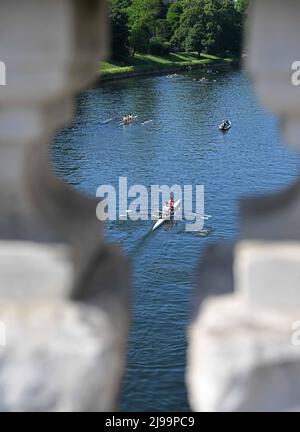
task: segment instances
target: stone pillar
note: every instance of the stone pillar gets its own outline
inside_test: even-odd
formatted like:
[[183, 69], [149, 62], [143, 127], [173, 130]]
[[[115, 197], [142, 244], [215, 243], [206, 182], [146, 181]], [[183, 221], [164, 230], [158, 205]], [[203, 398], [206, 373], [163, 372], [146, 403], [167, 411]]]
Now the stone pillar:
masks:
[[116, 405], [124, 364], [128, 325], [128, 270], [127, 261], [116, 247], [105, 243], [96, 216], [96, 200], [83, 196], [57, 178], [49, 161], [51, 138], [54, 132], [73, 118], [73, 97], [95, 80], [99, 62], [106, 52], [107, 43], [106, 5], [104, 0], [28, 0], [21, 2], [14, 0], [3, 0], [1, 4], [0, 25], [0, 60], [6, 65], [6, 85], [0, 87], [0, 257], [0, 322], [5, 325], [6, 344], [0, 347], [0, 410], [113, 410]]
[[[203, 411], [271, 411], [300, 409], [300, 350], [298, 336], [300, 325], [300, 238], [299, 231], [300, 209], [300, 177], [294, 184], [278, 193], [260, 198], [242, 200], [241, 206], [241, 228], [240, 241], [231, 246], [218, 245], [210, 249], [206, 254], [199, 277], [199, 300], [195, 309], [195, 317], [189, 329], [187, 380], [190, 402], [193, 409]], [[295, 149], [300, 150], [300, 86], [295, 86], [295, 66], [300, 59], [299, 38], [300, 3], [296, 0], [289, 0], [283, 3], [279, 0], [252, 0], [250, 9], [247, 40], [248, 54], [246, 65], [261, 101], [280, 118], [284, 140]]]

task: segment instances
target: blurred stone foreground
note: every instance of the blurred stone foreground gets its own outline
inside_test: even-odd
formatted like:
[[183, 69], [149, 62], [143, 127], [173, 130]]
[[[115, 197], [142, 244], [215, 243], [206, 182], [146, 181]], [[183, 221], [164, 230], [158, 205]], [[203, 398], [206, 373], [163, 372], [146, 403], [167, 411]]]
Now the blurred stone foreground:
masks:
[[[129, 318], [129, 278], [127, 261], [116, 247], [105, 243], [95, 215], [96, 201], [81, 195], [56, 177], [49, 162], [49, 147], [53, 133], [73, 118], [73, 97], [94, 81], [99, 60], [105, 55], [107, 32], [104, 0], [25, 0], [2, 0], [0, 14], [1, 66], [6, 65], [6, 84], [0, 87], [0, 314], [0, 411], [96, 411], [116, 409], [121, 379], [124, 372]], [[300, 404], [300, 246], [300, 178], [292, 186], [274, 195], [241, 202], [241, 239], [233, 245], [216, 245], [207, 250], [199, 272], [193, 319], [188, 330], [188, 352], [186, 380], [192, 410], [211, 411], [300, 410]], [[300, 2], [296, 0], [252, 0], [246, 42], [248, 54], [246, 65], [264, 105], [279, 115], [285, 140], [299, 151], [300, 135], [300, 87], [292, 84], [292, 64], [300, 59], [299, 40]]]
[[0, 86], [0, 202], [0, 411], [108, 411], [116, 409], [121, 379], [124, 372], [129, 315], [128, 292], [129, 282], [127, 262], [116, 247], [106, 244], [101, 236], [101, 228], [95, 214], [96, 201], [83, 196], [56, 178], [49, 162], [49, 147], [53, 133], [73, 118], [73, 97], [93, 82], [100, 59], [105, 55], [107, 33], [105, 4], [104, 0], [25, 0], [2, 0], [0, 8], [0, 37], [1, 41], [0, 60], [6, 65], [6, 85]]
[[[299, 228], [300, 212], [300, 177], [291, 186], [277, 194], [241, 201], [241, 226], [240, 239], [233, 245], [215, 245], [207, 251], [199, 271], [194, 316], [188, 332], [188, 359], [186, 379], [192, 409], [203, 411], [265, 411], [300, 410], [300, 232]], [[299, 38], [300, 4], [299, 0], [251, 0], [245, 45], [247, 51], [246, 66], [254, 83], [258, 96], [265, 106], [280, 117], [284, 141], [296, 150], [300, 151], [300, 61]]]

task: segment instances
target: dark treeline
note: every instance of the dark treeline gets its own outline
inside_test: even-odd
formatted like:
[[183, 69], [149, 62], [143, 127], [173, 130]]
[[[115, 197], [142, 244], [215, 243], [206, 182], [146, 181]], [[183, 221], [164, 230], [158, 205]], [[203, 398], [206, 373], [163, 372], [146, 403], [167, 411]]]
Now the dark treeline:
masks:
[[119, 60], [125, 59], [136, 52], [149, 53], [160, 55], [166, 54], [172, 51], [188, 51], [207, 53], [223, 56], [232, 55], [238, 56], [241, 52], [242, 30], [246, 12], [248, 0], [121, 0], [110, 0], [110, 16], [112, 28], [112, 58]]

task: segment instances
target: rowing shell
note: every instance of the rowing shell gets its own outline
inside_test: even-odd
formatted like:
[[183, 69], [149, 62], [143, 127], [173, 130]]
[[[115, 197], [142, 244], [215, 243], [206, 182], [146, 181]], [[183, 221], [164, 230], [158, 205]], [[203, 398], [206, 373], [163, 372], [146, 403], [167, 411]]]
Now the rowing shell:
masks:
[[123, 122], [119, 124], [119, 126], [123, 126], [128, 125], [132, 123], [136, 120], [138, 116], [133, 116], [133, 117], [132, 119], [127, 121], [123, 121]]
[[[156, 230], [158, 228], [167, 220], [169, 220], [169, 218], [162, 218], [158, 219], [154, 226], [153, 225], [152, 231]], [[181, 201], [180, 199], [178, 200], [174, 203], [174, 213], [177, 209], [178, 211], [178, 209], [180, 205]]]

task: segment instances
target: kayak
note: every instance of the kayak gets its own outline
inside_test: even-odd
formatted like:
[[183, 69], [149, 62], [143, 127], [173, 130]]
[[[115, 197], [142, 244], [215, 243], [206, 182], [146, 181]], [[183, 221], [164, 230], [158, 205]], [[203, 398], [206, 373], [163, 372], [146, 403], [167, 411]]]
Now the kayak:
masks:
[[226, 131], [230, 129], [232, 125], [230, 121], [228, 121], [228, 123], [224, 125], [223, 122], [219, 125], [219, 130], [224, 131]]
[[[165, 221], [170, 220], [169, 218], [161, 218], [157, 220], [152, 229], [152, 231], [153, 231], [160, 227]], [[177, 209], [178, 211], [178, 209], [180, 205], [181, 201], [180, 199], [178, 200], [174, 203], [174, 213]]]

